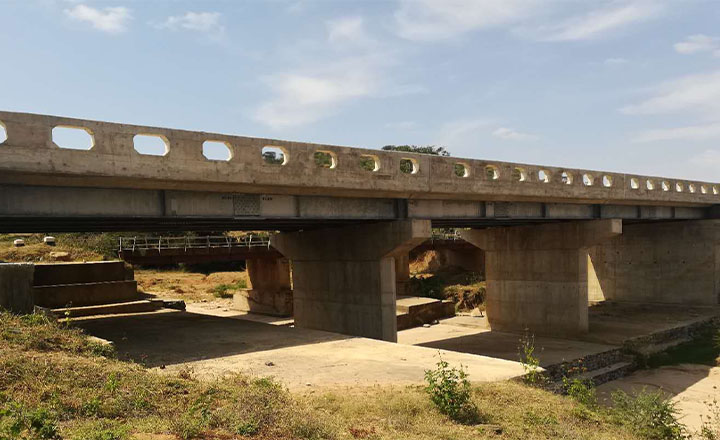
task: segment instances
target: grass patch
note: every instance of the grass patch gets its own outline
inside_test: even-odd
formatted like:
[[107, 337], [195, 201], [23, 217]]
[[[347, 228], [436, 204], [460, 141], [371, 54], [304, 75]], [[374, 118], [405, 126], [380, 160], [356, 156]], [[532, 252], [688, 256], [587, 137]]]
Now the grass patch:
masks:
[[79, 330], [65, 327], [38, 316], [19, 317], [0, 313], [0, 439], [54, 439], [111, 440], [130, 439], [139, 434], [162, 434], [177, 439], [235, 439], [248, 437], [260, 439], [414, 439], [418, 440], [445, 439], [467, 440], [501, 438], [510, 440], [567, 438], [597, 440], [627, 440], [641, 438], [625, 426], [600, 413], [589, 418], [579, 410], [582, 406], [571, 399], [514, 382], [469, 385], [460, 378], [447, 396], [463, 395], [466, 403], [483, 415], [471, 424], [459, 423], [436, 407], [423, 386], [375, 387], [322, 391], [293, 395], [273, 379], [236, 374], [213, 381], [199, 381], [190, 373], [158, 374], [137, 364], [121, 361], [98, 349]]
[[231, 284], [223, 283], [225, 284], [220, 284], [212, 288], [210, 291], [217, 298], [221, 298], [225, 299], [232, 298], [234, 294], [238, 290], [247, 288], [247, 284], [246, 280], [242, 279]]

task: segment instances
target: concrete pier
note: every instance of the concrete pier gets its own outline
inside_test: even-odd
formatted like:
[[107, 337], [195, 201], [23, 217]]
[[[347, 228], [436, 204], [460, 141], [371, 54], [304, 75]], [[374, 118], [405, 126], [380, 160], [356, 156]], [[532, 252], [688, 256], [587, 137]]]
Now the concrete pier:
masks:
[[430, 222], [419, 220], [400, 221], [291, 233], [281, 233], [273, 236], [272, 241], [275, 248], [292, 260], [293, 276], [295, 326], [316, 329], [395, 342], [397, 338], [395, 258], [407, 256], [409, 250], [426, 240], [431, 234]]
[[464, 239], [484, 250], [486, 261], [487, 294], [486, 304], [488, 320], [493, 330], [508, 331], [528, 330], [536, 334], [571, 335], [588, 332], [588, 276], [590, 263], [589, 248], [622, 233], [622, 220], [597, 220], [589, 221], [464, 231], [462, 235]]
[[293, 316], [293, 297], [290, 274], [290, 262], [285, 258], [259, 258], [257, 259], [247, 259], [246, 264], [251, 286], [234, 295], [233, 302], [233, 308], [242, 311], [278, 316]]

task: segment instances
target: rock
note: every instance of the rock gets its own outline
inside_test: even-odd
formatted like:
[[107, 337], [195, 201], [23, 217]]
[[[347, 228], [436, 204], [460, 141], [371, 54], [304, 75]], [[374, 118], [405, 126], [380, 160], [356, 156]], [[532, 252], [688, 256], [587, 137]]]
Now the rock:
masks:
[[435, 325], [439, 324], [439, 320], [436, 319], [432, 321], [431, 324], [431, 325]]
[[478, 308], [474, 308], [470, 313], [470, 316], [473, 317], [482, 317], [484, 316], [482, 311]]
[[423, 327], [425, 328], [429, 328], [432, 326], [429, 324], [423, 324]]
[[70, 254], [67, 252], [58, 251], [54, 251], [49, 253], [49, 257], [51, 260], [58, 261], [70, 261]]
[[275, 365], [273, 362], [269, 361], [265, 363], [265, 365], [271, 367]]
[[51, 236], [45, 236], [43, 239], [43, 243], [50, 246], [54, 246], [56, 245], [56, 241], [55, 237]]
[[185, 300], [163, 300], [163, 307], [166, 308], [184, 311], [186, 310], [186, 305], [184, 301]]
[[482, 425], [478, 425], [478, 430], [482, 433], [488, 433], [497, 435], [501, 435], [503, 431], [502, 427], [500, 425], [492, 424], [480, 424]]
[[22, 239], [17, 239], [13, 241], [13, 246], [17, 247], [21, 247], [25, 246], [25, 241]]

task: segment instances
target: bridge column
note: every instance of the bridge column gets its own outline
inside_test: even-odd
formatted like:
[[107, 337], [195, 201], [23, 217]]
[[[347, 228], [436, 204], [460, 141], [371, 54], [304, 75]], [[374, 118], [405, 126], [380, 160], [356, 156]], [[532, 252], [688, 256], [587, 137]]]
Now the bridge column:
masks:
[[286, 258], [255, 258], [246, 260], [246, 265], [250, 282], [252, 288], [241, 291], [233, 297], [233, 308], [237, 310], [279, 316], [291, 316], [293, 312], [293, 296], [290, 277], [290, 264]]
[[486, 297], [486, 307], [489, 324], [493, 330], [516, 331], [527, 329], [536, 334], [570, 335], [588, 332], [588, 281], [590, 269], [589, 248], [622, 233], [622, 220], [596, 220], [582, 222], [548, 224], [532, 226], [506, 227], [465, 231], [461, 234], [464, 239], [485, 251], [487, 288]]
[[291, 233], [281, 233], [272, 237], [272, 245], [293, 262], [294, 316], [296, 326], [323, 330], [390, 341], [397, 340], [395, 258], [407, 255], [410, 250], [428, 238], [431, 231], [430, 220], [405, 220]]
[[720, 220], [697, 220], [660, 223], [649, 223], [625, 225], [622, 235], [593, 248], [590, 255], [597, 278], [591, 287], [592, 299], [626, 302], [658, 303], [696, 305], [720, 305]]
[[396, 288], [396, 295], [399, 296], [408, 295], [408, 286], [410, 279], [410, 266], [409, 268], [410, 258], [409, 253], [405, 253], [395, 257], [395, 266]]

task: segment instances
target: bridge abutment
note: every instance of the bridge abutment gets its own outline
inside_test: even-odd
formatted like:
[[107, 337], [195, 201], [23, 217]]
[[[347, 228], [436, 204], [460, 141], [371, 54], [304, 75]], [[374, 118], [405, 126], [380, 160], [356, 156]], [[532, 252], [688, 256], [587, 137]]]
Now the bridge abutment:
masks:
[[588, 331], [588, 312], [589, 278], [593, 277], [590, 259], [590, 248], [622, 233], [622, 221], [613, 219], [604, 220], [471, 230], [461, 233], [464, 239], [485, 251], [487, 289], [486, 302], [488, 320], [493, 330], [508, 331], [528, 330], [536, 334], [569, 335], [580, 334]]
[[296, 326], [330, 331], [350, 335], [366, 337], [394, 342], [397, 338], [396, 303], [397, 286], [396, 271], [396, 258], [401, 261], [406, 258], [410, 250], [430, 237], [431, 225], [429, 220], [403, 220], [398, 221], [289, 233], [281, 233], [272, 237], [272, 245], [293, 262], [294, 316]]
[[720, 220], [698, 220], [666, 223], [648, 223], [624, 225], [623, 234], [591, 249], [589, 254], [596, 277], [590, 280], [590, 300], [610, 300], [616, 302], [657, 303], [693, 305], [720, 305]]

